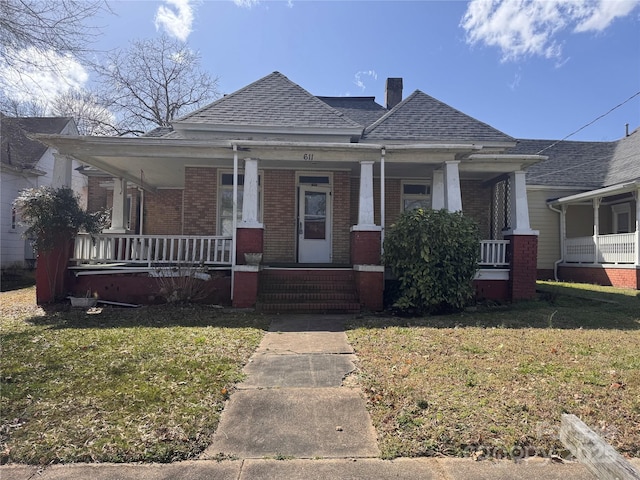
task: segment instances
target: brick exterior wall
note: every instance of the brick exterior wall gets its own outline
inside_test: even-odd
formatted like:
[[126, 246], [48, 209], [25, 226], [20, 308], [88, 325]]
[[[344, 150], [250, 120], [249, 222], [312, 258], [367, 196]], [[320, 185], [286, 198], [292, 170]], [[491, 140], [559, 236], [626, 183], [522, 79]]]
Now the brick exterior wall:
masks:
[[624, 288], [640, 289], [640, 268], [623, 268], [596, 266], [590, 267], [578, 267], [560, 266], [558, 269], [558, 275], [561, 280], [582, 283], [587, 283]]
[[463, 210], [463, 214], [473, 219], [478, 224], [481, 239], [490, 239], [492, 190], [490, 186], [483, 186], [482, 182], [469, 180], [461, 180], [461, 193]]
[[335, 172], [333, 176], [333, 198], [332, 209], [333, 215], [332, 244], [333, 252], [332, 263], [339, 264], [345, 264], [349, 263], [350, 257], [350, 237], [351, 217], [351, 207], [350, 203], [351, 193], [351, 187], [350, 174], [347, 172]]
[[264, 253], [263, 262], [268, 263], [276, 263], [280, 262], [289, 263], [296, 262], [297, 223], [296, 216], [296, 200], [297, 202], [295, 172], [291, 170], [265, 170], [263, 187], [264, 195], [263, 217], [264, 231]]
[[182, 235], [183, 189], [161, 189], [154, 192], [145, 192], [145, 197], [144, 228], [143, 233], [149, 235]]
[[533, 235], [511, 235], [504, 238], [510, 240], [510, 272], [509, 287], [510, 299], [515, 301], [518, 300], [531, 299], [535, 297], [537, 269], [537, 236]]
[[[113, 203], [113, 189], [101, 185], [109, 182], [113, 182], [114, 178], [94, 176], [88, 176], [88, 188], [87, 211], [91, 212], [95, 212], [102, 209], [111, 210]], [[127, 190], [127, 194], [131, 199], [131, 207], [130, 230], [134, 232], [139, 232], [139, 211], [140, 193], [137, 187], [128, 186]]]
[[[401, 180], [397, 178], [387, 178], [385, 181], [385, 228], [396, 222], [401, 212]], [[351, 177], [350, 183], [351, 187], [350, 198], [350, 208], [351, 212], [350, 219], [350, 225], [356, 225], [358, 221], [359, 195], [359, 177]], [[380, 178], [374, 178], [374, 220], [376, 225], [380, 226]]]
[[217, 235], [217, 169], [205, 167], [187, 167], [185, 170], [185, 179], [184, 202], [186, 207], [184, 213], [184, 235]]

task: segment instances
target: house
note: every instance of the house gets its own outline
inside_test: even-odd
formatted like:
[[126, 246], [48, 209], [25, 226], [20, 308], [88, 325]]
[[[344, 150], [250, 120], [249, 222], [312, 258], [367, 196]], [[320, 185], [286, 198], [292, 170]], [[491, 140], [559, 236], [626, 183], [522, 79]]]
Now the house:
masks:
[[475, 281], [479, 297], [506, 299], [531, 298], [535, 293], [537, 233], [529, 225], [525, 169], [547, 157], [510, 152], [517, 140], [417, 90], [403, 99], [402, 78], [387, 79], [385, 107], [376, 103], [373, 97], [317, 97], [277, 71], [174, 122], [171, 128], [159, 128], [140, 138], [128, 138], [40, 135], [39, 140], [92, 167], [85, 170], [89, 183], [89, 208], [112, 207], [112, 226], [95, 240], [78, 236], [70, 268], [74, 275], [71, 287], [81, 292], [92, 291], [111, 301], [151, 301], [158, 287], [153, 279], [186, 264], [198, 266], [210, 276], [217, 300], [238, 307], [258, 307], [266, 311], [341, 311], [378, 310], [382, 309], [385, 271], [381, 258], [385, 232], [405, 209], [420, 207], [461, 211], [478, 222], [483, 239], [480, 246], [482, 267]]
[[[86, 178], [74, 169], [80, 165], [76, 162], [68, 171], [54, 171], [56, 150], [32, 139], [29, 135], [37, 133], [78, 136], [78, 132], [74, 120], [67, 117], [8, 117], [0, 113], [0, 150], [1, 180], [1, 195], [2, 209], [0, 213], [1, 227], [0, 225], [1, 265], [2, 269], [12, 266], [32, 267], [35, 261], [35, 254], [30, 243], [22, 237], [23, 230], [19, 223], [20, 219], [13, 208], [13, 203], [22, 189], [55, 184], [67, 184], [86, 200]], [[70, 178], [60, 178], [63, 173]]]
[[612, 142], [592, 142], [533, 140], [520, 140], [512, 152], [533, 154], [542, 152], [548, 159], [532, 166], [527, 170], [527, 187], [531, 224], [540, 231], [537, 268], [539, 277], [640, 289], [640, 210], [637, 205], [640, 194], [640, 128]]

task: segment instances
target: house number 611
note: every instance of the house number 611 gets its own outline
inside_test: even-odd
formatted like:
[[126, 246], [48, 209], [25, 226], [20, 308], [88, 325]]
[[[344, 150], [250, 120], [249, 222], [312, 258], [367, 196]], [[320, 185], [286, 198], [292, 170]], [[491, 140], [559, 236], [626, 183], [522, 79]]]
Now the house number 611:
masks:
[[313, 161], [314, 155], [315, 154], [310, 153], [306, 153], [303, 155], [303, 159], [309, 161]]

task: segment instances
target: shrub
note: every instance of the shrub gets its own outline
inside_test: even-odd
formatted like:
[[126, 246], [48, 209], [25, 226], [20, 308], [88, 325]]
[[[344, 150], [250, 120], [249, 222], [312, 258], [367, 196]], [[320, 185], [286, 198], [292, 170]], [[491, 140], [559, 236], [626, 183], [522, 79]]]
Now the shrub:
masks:
[[466, 306], [473, 297], [474, 292], [472, 281], [478, 268], [479, 252], [479, 235], [477, 225], [459, 212], [452, 213], [445, 210], [438, 211], [418, 209], [403, 213], [396, 224], [391, 227], [385, 237], [383, 262], [392, 269], [399, 282], [399, 296], [393, 305], [402, 310], [423, 313], [443, 313], [460, 310]]
[[23, 190], [13, 203], [21, 218], [21, 223], [27, 227], [24, 233], [24, 237], [30, 239], [37, 251], [43, 252], [51, 250], [58, 244], [60, 240], [71, 239], [81, 230], [93, 235], [99, 233], [108, 223], [108, 215], [103, 211], [92, 213], [86, 212], [79, 205], [78, 198], [69, 187], [56, 188], [45, 186]]

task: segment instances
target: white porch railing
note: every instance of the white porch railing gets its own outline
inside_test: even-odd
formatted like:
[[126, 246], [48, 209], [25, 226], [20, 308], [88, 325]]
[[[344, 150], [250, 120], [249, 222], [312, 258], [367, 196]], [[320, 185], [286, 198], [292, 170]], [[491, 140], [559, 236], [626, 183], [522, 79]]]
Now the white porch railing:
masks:
[[[75, 241], [74, 254], [71, 260], [79, 265], [91, 265], [120, 263], [151, 267], [176, 263], [184, 263], [202, 265], [231, 265], [232, 236], [174, 236], [152, 235], [101, 234], [92, 238], [86, 234], [78, 234]], [[489, 267], [505, 267], [509, 265], [507, 257], [508, 240], [483, 240], [480, 244], [480, 266]]]
[[184, 263], [200, 265], [231, 265], [232, 236], [176, 236], [152, 235], [101, 234], [92, 238], [86, 234], [79, 234], [75, 241], [74, 255], [71, 260], [83, 265], [122, 263], [140, 265], [145, 265], [149, 267], [177, 263]]
[[634, 264], [636, 261], [636, 250], [637, 240], [636, 233], [625, 233], [621, 234], [598, 235], [595, 240], [593, 236], [585, 237], [567, 238], [565, 241], [565, 248], [564, 261], [571, 263], [625, 263]]
[[509, 240], [482, 240], [480, 243], [480, 253], [481, 251], [479, 266], [508, 267], [509, 263], [507, 257], [507, 251], [509, 243]]

